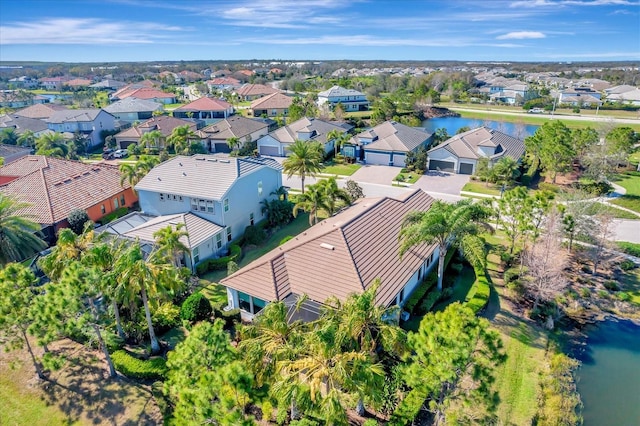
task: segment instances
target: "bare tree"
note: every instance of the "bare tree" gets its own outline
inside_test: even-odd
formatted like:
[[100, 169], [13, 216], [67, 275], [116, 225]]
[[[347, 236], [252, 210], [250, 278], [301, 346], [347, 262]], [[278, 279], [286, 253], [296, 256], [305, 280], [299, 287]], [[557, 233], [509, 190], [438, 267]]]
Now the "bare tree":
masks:
[[558, 212], [554, 209], [547, 217], [544, 229], [539, 239], [525, 252], [524, 261], [527, 268], [527, 277], [524, 283], [527, 292], [534, 298], [534, 310], [541, 301], [549, 301], [562, 292], [567, 285], [567, 281], [563, 273], [565, 267], [567, 263], [567, 254], [562, 248], [562, 222]]
[[593, 269], [592, 273], [593, 275], [597, 274], [598, 267], [605, 256], [613, 233], [613, 216], [609, 213], [601, 213], [596, 216], [590, 237], [591, 236], [593, 240], [593, 244], [590, 246], [589, 255], [593, 263]]

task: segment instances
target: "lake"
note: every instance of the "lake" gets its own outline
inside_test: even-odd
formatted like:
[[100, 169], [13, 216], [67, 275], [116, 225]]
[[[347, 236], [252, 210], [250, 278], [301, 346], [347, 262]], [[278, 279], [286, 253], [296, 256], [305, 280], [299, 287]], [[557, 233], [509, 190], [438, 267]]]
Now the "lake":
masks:
[[618, 321], [610, 320], [600, 323], [589, 330], [586, 344], [576, 356], [583, 363], [579, 370], [577, 387], [584, 405], [583, 413], [585, 426], [618, 425], [640, 425], [640, 326], [630, 321]]
[[460, 128], [466, 126], [472, 129], [482, 126], [485, 126], [522, 139], [533, 134], [539, 126], [535, 125], [527, 125], [519, 123], [495, 121], [457, 117], [444, 117], [440, 118], [432, 118], [422, 121], [422, 127], [433, 134], [438, 128], [445, 128], [450, 136], [455, 135]]

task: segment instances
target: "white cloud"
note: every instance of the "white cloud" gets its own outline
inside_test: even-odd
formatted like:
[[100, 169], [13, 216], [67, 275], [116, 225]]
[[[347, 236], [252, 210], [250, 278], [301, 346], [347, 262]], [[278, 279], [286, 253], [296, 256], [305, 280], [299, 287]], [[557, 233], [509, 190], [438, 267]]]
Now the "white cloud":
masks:
[[576, 6], [609, 6], [613, 5], [622, 6], [638, 6], [637, 2], [630, 0], [556, 0], [519, 0], [511, 3], [509, 7], [520, 8], [549, 7]]
[[511, 32], [496, 37], [496, 39], [502, 40], [513, 39], [537, 39], [546, 38], [545, 34], [541, 32], [535, 31], [517, 31], [515, 32]]
[[0, 26], [0, 44], [4, 45], [27, 44], [81, 44], [85, 45], [108, 44], [149, 44], [164, 40], [171, 40], [172, 36], [167, 32], [179, 32], [187, 29], [181, 27], [147, 22], [115, 22], [91, 18], [58, 18], [54, 19], [44, 19], [39, 21], [17, 22]]

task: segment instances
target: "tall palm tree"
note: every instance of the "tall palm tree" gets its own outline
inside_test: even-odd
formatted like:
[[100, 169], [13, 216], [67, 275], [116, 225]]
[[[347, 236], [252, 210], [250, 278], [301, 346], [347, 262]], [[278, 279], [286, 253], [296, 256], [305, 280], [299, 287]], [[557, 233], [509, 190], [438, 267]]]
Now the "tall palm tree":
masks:
[[65, 268], [73, 261], [79, 261], [87, 250], [93, 245], [96, 238], [95, 232], [92, 228], [87, 226], [81, 235], [77, 235], [69, 228], [64, 228], [59, 231], [56, 246], [52, 249], [51, 253], [39, 260], [39, 265], [48, 277], [52, 280], [59, 280]]
[[312, 185], [308, 187], [308, 191], [301, 194], [297, 197], [297, 201], [293, 208], [293, 216], [296, 217], [300, 209], [309, 213], [309, 224], [313, 225], [318, 222], [318, 211], [321, 210], [329, 211], [330, 209], [327, 204], [327, 196], [323, 188], [318, 185]]
[[32, 221], [28, 215], [20, 211], [29, 206], [29, 203], [24, 203], [11, 196], [5, 195], [0, 193], [0, 265], [5, 265], [10, 262], [15, 261], [19, 261], [45, 248], [46, 246], [45, 242], [35, 234], [40, 230], [40, 225]]
[[318, 142], [309, 142], [297, 140], [287, 148], [291, 155], [283, 161], [284, 171], [290, 179], [295, 174], [300, 175], [303, 195], [305, 190], [304, 183], [307, 176], [315, 177], [318, 172], [323, 168], [322, 162], [323, 158], [323, 150], [322, 145]]
[[161, 147], [161, 143], [164, 137], [162, 133], [158, 130], [153, 130], [153, 131], [145, 133], [140, 137], [139, 145], [144, 145], [144, 147], [148, 149], [154, 147], [159, 148]]
[[69, 154], [69, 148], [63, 136], [59, 133], [50, 132], [42, 135], [36, 140], [36, 154], [53, 157], [68, 158]]
[[486, 208], [474, 203], [470, 200], [461, 200], [452, 204], [438, 200], [433, 203], [428, 211], [410, 211], [404, 218], [399, 235], [401, 256], [413, 247], [422, 244], [437, 244], [439, 249], [438, 276], [438, 291], [442, 290], [445, 257], [449, 248], [458, 246], [468, 261], [474, 265], [484, 265], [486, 258], [483, 240], [477, 235], [481, 226], [487, 229], [491, 229], [484, 219], [489, 217], [489, 213]]
[[342, 202], [342, 204], [347, 206], [351, 204], [351, 198], [346, 191], [338, 187], [337, 181], [335, 177], [330, 177], [330, 178], [321, 180], [317, 184], [322, 190], [326, 197], [324, 204], [328, 214], [331, 216], [337, 211], [340, 204], [337, 202]]
[[124, 183], [126, 182], [131, 186], [132, 190], [142, 177], [138, 168], [136, 164], [128, 163], [120, 163], [119, 167], [120, 177], [120, 185], [124, 187]]
[[499, 185], [501, 185], [502, 191], [508, 186], [520, 175], [519, 166], [518, 162], [514, 159], [510, 157], [505, 156], [496, 162], [493, 166], [490, 171], [491, 174]]
[[167, 139], [168, 146], [173, 146], [176, 154], [183, 154], [188, 152], [188, 147], [191, 140], [199, 139], [195, 132], [191, 129], [189, 125], [177, 126], [179, 127], [174, 128], [171, 134]]
[[334, 145], [334, 159], [339, 152], [340, 148], [345, 142], [349, 140], [350, 136], [348, 133], [335, 129], [328, 132], [326, 137], [327, 141], [333, 141]]
[[174, 226], [170, 225], [157, 231], [153, 234], [155, 241], [156, 248], [155, 255], [159, 256], [167, 261], [177, 268], [181, 266], [181, 261], [183, 254], [190, 253], [189, 247], [181, 241], [183, 238], [188, 238], [188, 233], [184, 230], [185, 224], [183, 223], [178, 223]]

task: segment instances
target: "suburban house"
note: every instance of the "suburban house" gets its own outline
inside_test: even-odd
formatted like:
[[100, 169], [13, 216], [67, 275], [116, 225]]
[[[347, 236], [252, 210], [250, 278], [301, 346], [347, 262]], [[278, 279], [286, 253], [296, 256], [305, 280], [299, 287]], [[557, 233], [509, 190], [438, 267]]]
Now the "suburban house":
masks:
[[215, 255], [227, 248], [228, 243], [242, 236], [246, 227], [263, 220], [262, 201], [274, 197], [271, 193], [282, 186], [282, 168], [275, 160], [266, 158], [243, 158], [218, 155], [177, 156], [153, 168], [135, 187], [139, 197], [142, 212], [149, 215], [160, 216], [183, 214], [190, 212], [223, 228], [223, 233], [218, 232], [209, 236], [211, 245], [206, 251], [192, 254], [194, 258], [204, 259]]
[[346, 89], [339, 86], [334, 86], [329, 89], [318, 93], [318, 106], [328, 103], [331, 108], [335, 107], [337, 104], [341, 104], [345, 112], [358, 111], [365, 111], [369, 109], [370, 103], [367, 99], [365, 94], [353, 89]]
[[65, 82], [64, 81], [63, 87], [65, 87], [71, 89], [77, 89], [89, 87], [93, 82], [92, 80], [80, 78], [76, 78], [76, 79], [69, 80]]
[[201, 139], [202, 143], [209, 152], [214, 153], [229, 153], [231, 150], [227, 142], [231, 138], [237, 138], [241, 146], [250, 141], [256, 141], [260, 138], [268, 134], [269, 125], [262, 121], [244, 117], [239, 115], [234, 116], [221, 120], [202, 129], [197, 132]]
[[66, 77], [45, 77], [40, 79], [40, 84], [44, 89], [49, 90], [61, 91], [63, 85], [70, 79]]
[[446, 141], [428, 151], [428, 170], [433, 170], [470, 175], [474, 174], [478, 160], [483, 157], [488, 158], [491, 165], [503, 157], [510, 157], [519, 162], [524, 153], [524, 144], [522, 140], [490, 128], [480, 127], [454, 136]]
[[0, 130], [4, 128], [11, 128], [18, 134], [22, 134], [27, 131], [32, 131], [37, 138], [46, 132], [50, 131], [46, 122], [40, 119], [30, 118], [21, 116], [14, 113], [15, 114], [6, 114], [0, 115]]
[[236, 89], [242, 86], [242, 83], [238, 80], [232, 77], [218, 77], [207, 81], [206, 83], [210, 91], [231, 91]]
[[396, 166], [405, 167], [406, 155], [410, 152], [415, 152], [421, 147], [426, 147], [432, 142], [432, 135], [423, 128], [412, 127], [393, 121], [386, 121], [353, 137], [350, 142], [350, 146], [343, 146], [343, 152], [345, 156], [364, 160], [366, 164]]
[[119, 121], [129, 123], [146, 120], [152, 118], [154, 112], [158, 113], [162, 113], [164, 110], [163, 104], [157, 102], [129, 97], [113, 103], [105, 107], [104, 110], [110, 113]]
[[146, 133], [154, 131], [160, 132], [162, 136], [152, 145], [147, 146], [147, 148], [162, 148], [166, 139], [173, 131], [177, 127], [187, 125], [194, 133], [199, 125], [193, 121], [181, 119], [169, 116], [156, 116], [138, 125], [117, 133], [114, 137], [117, 146], [121, 149], [125, 149], [132, 144], [138, 144], [142, 136]]
[[519, 82], [517, 83], [508, 85], [500, 88], [500, 90], [491, 92], [489, 97], [491, 101], [496, 102], [505, 103], [511, 105], [520, 105], [529, 100], [538, 97], [537, 91], [532, 89], [528, 84]]
[[64, 106], [56, 104], [34, 104], [23, 109], [16, 111], [14, 115], [30, 118], [44, 120], [49, 119], [56, 112], [68, 109]]
[[294, 100], [291, 97], [279, 92], [277, 92], [257, 99], [252, 102], [250, 107], [255, 117], [264, 116], [268, 117], [283, 116], [287, 116], [289, 108]]
[[262, 97], [278, 92], [278, 90], [270, 86], [259, 84], [246, 84], [236, 90], [236, 94], [244, 101], [252, 101], [258, 98]]
[[304, 117], [286, 126], [276, 129], [258, 140], [258, 151], [260, 155], [279, 156], [287, 156], [289, 152], [287, 148], [297, 140], [310, 141], [319, 141], [324, 147], [325, 154], [331, 153], [334, 149], [334, 140], [327, 140], [327, 134], [333, 130], [337, 130], [341, 133], [347, 133], [354, 127], [344, 122], [335, 122], [325, 121], [315, 118], [310, 118]]
[[617, 86], [613, 88], [606, 90], [606, 101], [616, 103], [628, 104], [633, 105], [640, 105], [640, 89], [633, 86], [623, 85], [625, 86]]
[[122, 82], [111, 79], [105, 79], [91, 85], [88, 87], [100, 90], [104, 90], [115, 91], [127, 86], [127, 83]]
[[601, 97], [601, 93], [588, 88], [575, 88], [559, 92], [558, 104], [582, 107], [580, 106], [594, 106], [602, 104]]
[[17, 160], [27, 155], [31, 154], [33, 148], [14, 145], [0, 144], [0, 156], [3, 160], [3, 166]]
[[176, 103], [176, 95], [172, 93], [166, 93], [154, 88], [146, 87], [141, 87], [139, 88], [123, 88], [116, 92], [111, 96], [111, 100], [114, 101], [121, 100], [130, 97], [157, 102], [163, 104], [171, 104]]
[[270, 302], [277, 301], [294, 304], [299, 297], [306, 295], [310, 301], [320, 305], [332, 296], [344, 301], [350, 294], [365, 292], [377, 278], [381, 283], [377, 293], [377, 304], [384, 306], [403, 305], [422, 279], [437, 262], [438, 252], [437, 245], [418, 245], [400, 257], [398, 236], [404, 216], [411, 211], [427, 211], [435, 200], [420, 189], [402, 195], [397, 198], [386, 197], [361, 199], [343, 212], [322, 221], [219, 282], [226, 287], [229, 307], [242, 309], [245, 319], [250, 319]]
[[207, 97], [202, 97], [188, 104], [181, 106], [173, 111], [173, 116], [179, 118], [192, 118], [211, 122], [217, 119], [221, 119], [226, 118], [234, 114], [234, 109], [232, 105], [224, 100]]
[[69, 109], [56, 112], [46, 121], [50, 130], [61, 133], [66, 132], [74, 133], [78, 132], [86, 136], [90, 142], [88, 148], [99, 146], [102, 142], [101, 132], [113, 130], [116, 128], [115, 123], [116, 118], [111, 114], [102, 109]]
[[0, 107], [12, 108], [13, 109], [18, 108], [22, 108], [26, 107], [30, 105], [47, 103], [49, 102], [49, 98], [39, 95], [33, 95], [33, 94], [21, 91], [0, 91]]
[[189, 234], [180, 238], [180, 242], [190, 251], [182, 256], [184, 264], [194, 273], [196, 272], [195, 266], [202, 260], [222, 253], [224, 249], [222, 242], [225, 235], [225, 229], [207, 219], [190, 212], [155, 217], [138, 212], [132, 212], [127, 215], [98, 228], [97, 232], [105, 232], [119, 238], [137, 241], [141, 246], [144, 253], [149, 254], [153, 248], [155, 241], [154, 233], [169, 226], [176, 230], [177, 225], [182, 224], [181, 230]]
[[12, 195], [29, 204], [22, 212], [40, 224], [48, 242], [53, 243], [57, 230], [68, 226], [67, 218], [73, 209], [82, 209], [86, 211], [93, 222], [121, 207], [132, 207], [138, 199], [128, 183], [120, 184], [121, 176], [117, 166], [103, 163], [91, 164], [36, 155], [27, 155], [0, 168], [0, 192], [7, 195]]
[[27, 76], [22, 76], [18, 77], [9, 79], [9, 85], [18, 88], [33, 89], [39, 87], [39, 81], [35, 78]]

